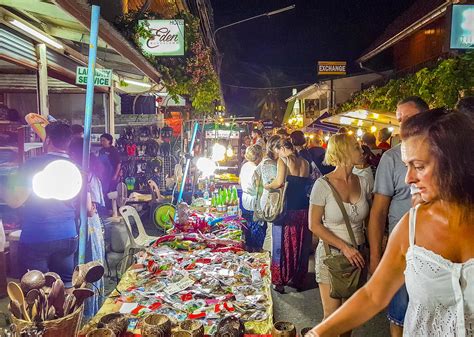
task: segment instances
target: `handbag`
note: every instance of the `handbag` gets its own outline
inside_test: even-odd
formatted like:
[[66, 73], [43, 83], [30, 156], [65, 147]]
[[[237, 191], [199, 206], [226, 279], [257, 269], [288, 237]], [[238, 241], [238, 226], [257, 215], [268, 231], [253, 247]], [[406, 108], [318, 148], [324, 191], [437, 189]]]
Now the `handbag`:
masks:
[[256, 181], [257, 191], [257, 195], [254, 207], [254, 221], [278, 222], [285, 214], [285, 208], [286, 204], [285, 199], [287, 186], [286, 177], [285, 173], [285, 183], [281, 188], [269, 190], [268, 196], [265, 204], [261, 208], [261, 197], [263, 193], [263, 183], [260, 171], [256, 170], [254, 174], [254, 178]]
[[[330, 282], [330, 296], [336, 299], [349, 298], [361, 286], [362, 270], [356, 266], [353, 266], [347, 258], [343, 255], [333, 255], [331, 252], [328, 244], [324, 241], [324, 246], [326, 257], [322, 262], [328, 267]], [[349, 217], [345, 209], [341, 198], [339, 194], [332, 185], [327, 177], [325, 176], [322, 178], [327, 182], [331, 189], [335, 199], [342, 213], [351, 241], [353, 247], [357, 247], [355, 237], [350, 222]]]

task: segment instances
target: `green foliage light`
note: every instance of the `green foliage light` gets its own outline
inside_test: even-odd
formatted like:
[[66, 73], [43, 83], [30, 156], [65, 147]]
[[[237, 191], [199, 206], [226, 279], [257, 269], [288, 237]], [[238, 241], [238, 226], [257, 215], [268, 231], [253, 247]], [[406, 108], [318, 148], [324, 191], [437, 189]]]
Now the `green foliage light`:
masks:
[[424, 68], [413, 74], [400, 78], [390, 80], [386, 85], [379, 87], [372, 87], [355, 93], [351, 99], [340, 106], [339, 112], [349, 111], [359, 109], [366, 109], [386, 111], [395, 111], [397, 102], [400, 100], [409, 96], [418, 96], [424, 99], [432, 108], [437, 107], [444, 107], [453, 108], [460, 97], [460, 93], [464, 91], [468, 95], [474, 94], [474, 52], [467, 52], [456, 57], [443, 60], [435, 67], [430, 69]]

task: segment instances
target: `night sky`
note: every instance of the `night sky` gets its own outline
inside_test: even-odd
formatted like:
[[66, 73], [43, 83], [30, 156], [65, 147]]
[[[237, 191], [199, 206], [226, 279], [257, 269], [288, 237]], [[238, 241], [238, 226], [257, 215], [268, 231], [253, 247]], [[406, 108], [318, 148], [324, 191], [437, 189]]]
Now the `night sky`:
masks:
[[[211, 0], [214, 11], [215, 28], [256, 15], [295, 4], [295, 9], [274, 16], [261, 18], [221, 30], [217, 34], [217, 44], [224, 57], [222, 69], [222, 83], [231, 85], [249, 87], [277, 87], [299, 84], [310, 84], [317, 81], [316, 66], [318, 60], [340, 60], [349, 62], [349, 73], [361, 72], [355, 61], [363, 52], [384, 30], [391, 22], [412, 4], [414, 0], [272, 0]], [[227, 109], [230, 113], [245, 116], [253, 116], [258, 110], [258, 105], [269, 90], [245, 89], [224, 85], [224, 92]], [[282, 89], [277, 91], [283, 108], [285, 99], [291, 95], [291, 89]], [[298, 86], [299, 91], [306, 86]]]

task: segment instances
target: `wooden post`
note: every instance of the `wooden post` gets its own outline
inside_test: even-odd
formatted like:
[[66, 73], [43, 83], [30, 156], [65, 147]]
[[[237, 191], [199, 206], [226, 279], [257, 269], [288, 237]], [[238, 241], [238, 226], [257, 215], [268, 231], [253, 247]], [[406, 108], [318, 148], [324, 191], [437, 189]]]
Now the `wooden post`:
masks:
[[49, 108], [48, 85], [47, 63], [46, 50], [46, 45], [41, 43], [35, 46], [36, 50], [38, 68], [37, 73], [37, 94], [38, 108], [41, 115], [45, 117], [49, 116]]

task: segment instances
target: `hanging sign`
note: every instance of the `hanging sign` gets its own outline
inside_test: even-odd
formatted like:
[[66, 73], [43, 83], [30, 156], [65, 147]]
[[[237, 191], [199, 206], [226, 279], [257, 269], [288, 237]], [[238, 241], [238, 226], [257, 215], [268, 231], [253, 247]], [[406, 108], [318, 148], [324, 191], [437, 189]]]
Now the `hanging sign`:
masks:
[[142, 51], [154, 56], [184, 56], [184, 20], [180, 19], [174, 19], [172, 20], [140, 20], [138, 24], [148, 29], [151, 34], [151, 37], [139, 37], [139, 43]]
[[318, 61], [318, 75], [346, 75], [346, 68], [347, 62], [343, 61]]
[[[112, 83], [112, 69], [95, 69], [94, 80], [94, 86], [101, 86], [110, 87]], [[81, 85], [87, 85], [87, 80], [88, 68], [86, 67], [76, 67], [76, 84]]]
[[237, 139], [239, 138], [240, 134], [238, 130], [223, 130], [220, 129], [216, 130], [206, 130], [205, 135], [206, 139], [222, 138]]
[[453, 5], [452, 10], [451, 24], [450, 47], [452, 49], [474, 49], [474, 5], [461, 4], [459, 5]]

